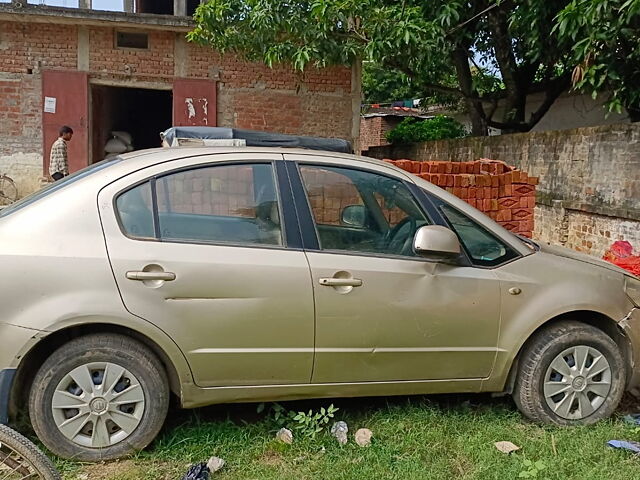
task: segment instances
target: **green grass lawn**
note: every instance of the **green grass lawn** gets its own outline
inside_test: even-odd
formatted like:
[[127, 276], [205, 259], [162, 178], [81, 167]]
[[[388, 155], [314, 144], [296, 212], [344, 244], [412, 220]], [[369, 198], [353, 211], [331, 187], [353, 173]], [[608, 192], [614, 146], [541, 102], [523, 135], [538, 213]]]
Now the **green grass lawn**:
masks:
[[[67, 479], [111, 480], [179, 479], [192, 462], [205, 461], [212, 455], [224, 458], [228, 464], [212, 478], [235, 480], [258, 479], [376, 479], [514, 479], [525, 469], [524, 460], [542, 461], [545, 467], [535, 479], [570, 479], [625, 480], [640, 479], [640, 458], [604, 445], [610, 439], [640, 440], [640, 430], [626, 425], [618, 417], [591, 427], [569, 428], [540, 427], [525, 421], [508, 399], [491, 399], [485, 396], [424, 397], [297, 402], [282, 404], [289, 409], [301, 410], [318, 409], [332, 403], [340, 408], [335, 420], [346, 420], [350, 429], [350, 443], [340, 447], [328, 433], [320, 434], [313, 440], [297, 436], [293, 445], [286, 445], [273, 440], [278, 427], [269, 416], [256, 414], [256, 405], [221, 406], [193, 411], [173, 411], [161, 435], [147, 450], [128, 460], [96, 465], [85, 465], [62, 461], [57, 464]], [[372, 429], [374, 436], [372, 446], [364, 448], [355, 445], [351, 434], [361, 427]], [[521, 451], [508, 455], [496, 451], [493, 442], [507, 440], [521, 447]]]

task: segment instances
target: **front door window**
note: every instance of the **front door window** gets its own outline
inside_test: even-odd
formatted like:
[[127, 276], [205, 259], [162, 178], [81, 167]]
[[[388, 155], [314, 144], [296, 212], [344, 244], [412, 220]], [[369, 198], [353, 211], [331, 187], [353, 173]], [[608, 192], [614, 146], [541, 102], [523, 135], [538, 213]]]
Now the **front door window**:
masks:
[[410, 192], [402, 181], [372, 172], [335, 167], [302, 165], [300, 170], [316, 226], [321, 249], [384, 255], [414, 256], [413, 247], [413, 238], [417, 229], [429, 222]]

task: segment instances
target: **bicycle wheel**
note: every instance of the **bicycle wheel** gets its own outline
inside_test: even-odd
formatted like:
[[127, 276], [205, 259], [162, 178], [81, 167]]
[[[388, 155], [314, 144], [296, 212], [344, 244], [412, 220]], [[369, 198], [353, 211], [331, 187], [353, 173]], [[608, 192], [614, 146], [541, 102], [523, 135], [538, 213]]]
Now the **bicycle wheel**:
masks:
[[6, 426], [0, 425], [0, 480], [61, 480], [61, 477], [53, 465], [43, 452], [38, 449], [33, 443], [18, 433]]
[[9, 205], [17, 200], [18, 196], [17, 188], [14, 181], [9, 176], [2, 174], [0, 177], [0, 205], [5, 206]]

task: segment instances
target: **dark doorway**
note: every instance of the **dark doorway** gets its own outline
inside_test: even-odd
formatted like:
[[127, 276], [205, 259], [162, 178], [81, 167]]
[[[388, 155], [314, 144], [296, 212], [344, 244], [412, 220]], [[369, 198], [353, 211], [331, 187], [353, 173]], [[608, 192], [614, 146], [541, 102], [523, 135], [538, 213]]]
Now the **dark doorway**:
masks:
[[105, 146], [113, 131], [123, 131], [129, 133], [133, 140], [133, 149], [138, 150], [159, 147], [161, 143], [159, 133], [172, 126], [172, 92], [168, 90], [156, 90], [93, 85], [91, 89], [91, 103], [92, 164], [105, 158]]

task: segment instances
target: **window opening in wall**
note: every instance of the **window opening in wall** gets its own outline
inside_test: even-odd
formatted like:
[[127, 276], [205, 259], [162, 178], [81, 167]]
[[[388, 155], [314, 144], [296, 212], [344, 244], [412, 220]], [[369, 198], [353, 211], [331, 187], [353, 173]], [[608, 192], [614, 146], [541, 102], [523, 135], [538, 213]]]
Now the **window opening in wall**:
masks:
[[91, 6], [93, 10], [109, 11], [124, 12], [124, 0], [92, 0]]
[[123, 48], [148, 49], [149, 45], [148, 34], [144, 33], [131, 32], [127, 32], [117, 31], [116, 34], [116, 48]]
[[193, 16], [195, 12], [195, 11], [200, 4], [202, 2], [199, 0], [187, 0], [187, 5], [186, 3], [187, 9], [187, 16]]
[[136, 0], [135, 7], [135, 11], [138, 13], [156, 14], [169, 15], [174, 15], [174, 0]]
[[79, 0], [28, 0], [28, 4], [47, 6], [65, 7], [72, 8], [79, 8]]
[[91, 159], [92, 163], [102, 160], [111, 153], [123, 153], [127, 151], [161, 147], [160, 133], [172, 125], [173, 101], [171, 90], [159, 90], [91, 85], [91, 123], [89, 129], [91, 133]]

